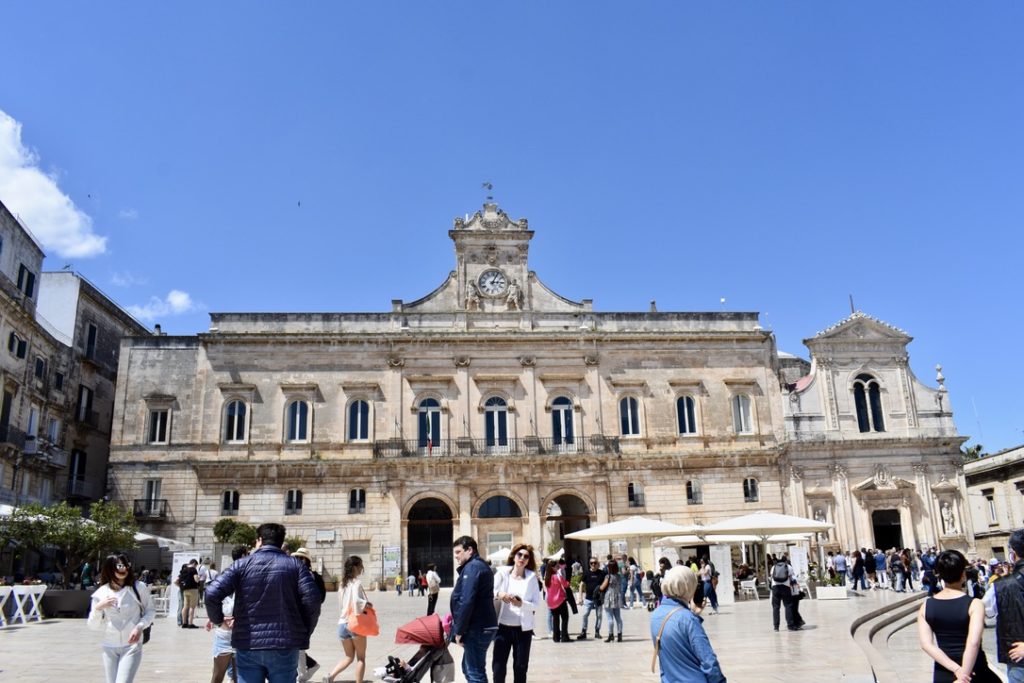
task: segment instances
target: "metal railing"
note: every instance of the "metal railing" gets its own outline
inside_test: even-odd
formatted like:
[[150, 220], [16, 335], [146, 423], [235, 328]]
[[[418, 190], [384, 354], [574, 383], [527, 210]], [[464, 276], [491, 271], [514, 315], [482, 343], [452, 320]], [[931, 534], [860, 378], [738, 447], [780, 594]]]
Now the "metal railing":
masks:
[[83, 480], [69, 479], [67, 489], [67, 496], [86, 498], [92, 498], [94, 487], [92, 483]]
[[424, 457], [512, 455], [554, 455], [578, 453], [593, 454], [619, 453], [619, 438], [600, 435], [593, 435], [585, 438], [577, 437], [572, 438], [530, 437], [499, 439], [488, 439], [461, 437], [443, 439], [437, 443], [431, 443], [421, 440], [388, 439], [374, 442], [373, 447], [374, 457], [382, 458], [393, 457]]
[[169, 503], [167, 499], [134, 499], [133, 513], [136, 518], [166, 519], [169, 515]]
[[9, 425], [5, 427], [0, 427], [0, 443], [8, 444], [14, 447], [20, 451], [24, 451], [27, 439], [27, 435], [25, 431]]

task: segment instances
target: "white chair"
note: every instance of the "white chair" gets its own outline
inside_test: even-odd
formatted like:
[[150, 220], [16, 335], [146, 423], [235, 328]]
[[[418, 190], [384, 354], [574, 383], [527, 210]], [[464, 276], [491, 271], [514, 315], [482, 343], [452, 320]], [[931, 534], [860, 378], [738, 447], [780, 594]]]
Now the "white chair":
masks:
[[9, 599], [13, 592], [13, 587], [9, 586], [0, 586], [0, 627], [7, 626], [8, 622], [6, 616], [6, 606]]
[[156, 616], [167, 616], [169, 613], [169, 597], [154, 597], [152, 598], [154, 605]]
[[11, 620], [11, 624], [20, 619], [22, 623], [26, 624], [33, 619], [41, 622], [43, 618], [41, 607], [41, 599], [47, 588], [45, 585], [30, 585], [28, 586], [14, 586], [13, 591], [15, 602], [15, 613]]
[[753, 596], [754, 599], [758, 600], [760, 599], [757, 587], [757, 583], [756, 579], [746, 580], [740, 581], [740, 597], [743, 597], [749, 594]]

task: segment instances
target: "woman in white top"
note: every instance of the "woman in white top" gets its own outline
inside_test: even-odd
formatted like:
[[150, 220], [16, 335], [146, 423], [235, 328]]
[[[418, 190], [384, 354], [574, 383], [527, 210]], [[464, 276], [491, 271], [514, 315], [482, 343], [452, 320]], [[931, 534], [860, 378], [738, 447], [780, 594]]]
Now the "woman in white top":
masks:
[[345, 561], [342, 589], [339, 594], [340, 614], [338, 633], [345, 655], [324, 679], [325, 683], [330, 683], [355, 660], [356, 661], [355, 676], [356, 683], [363, 683], [366, 663], [366, 637], [350, 632], [347, 624], [348, 616], [353, 613], [359, 614], [372, 604], [368, 602], [366, 595], [359, 578], [364, 570], [362, 558], [352, 555]]
[[534, 625], [534, 614], [541, 600], [539, 585], [536, 575], [536, 563], [533, 546], [519, 544], [513, 548], [507, 561], [507, 566], [498, 569], [494, 581], [494, 596], [500, 608], [492, 662], [493, 683], [504, 683], [509, 653], [512, 652], [514, 683], [526, 683]]
[[100, 566], [100, 586], [91, 597], [91, 607], [88, 619], [88, 627], [94, 630], [103, 630], [103, 659], [107, 683], [131, 683], [141, 663], [143, 630], [151, 625], [155, 616], [155, 610], [147, 584], [137, 581], [126, 555], [108, 555]]

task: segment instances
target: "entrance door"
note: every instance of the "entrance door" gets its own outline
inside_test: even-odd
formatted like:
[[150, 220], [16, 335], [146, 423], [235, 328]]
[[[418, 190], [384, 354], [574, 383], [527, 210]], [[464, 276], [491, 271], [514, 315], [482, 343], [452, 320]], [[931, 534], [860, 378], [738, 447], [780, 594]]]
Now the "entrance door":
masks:
[[590, 528], [590, 514], [585, 501], [569, 493], [558, 497], [548, 505], [546, 521], [549, 538], [559, 541], [564, 549], [566, 558], [574, 560], [585, 560], [589, 551], [588, 542], [584, 541], [564, 539], [564, 535]]
[[902, 534], [899, 511], [894, 509], [873, 510], [872, 517], [875, 543], [875, 547], [884, 550], [895, 548], [903, 548]]
[[427, 564], [434, 563], [444, 586], [450, 586], [454, 584], [453, 527], [452, 515], [447, 505], [437, 499], [425, 499], [416, 503], [409, 512], [408, 533], [408, 565], [405, 569], [406, 574], [426, 570]]

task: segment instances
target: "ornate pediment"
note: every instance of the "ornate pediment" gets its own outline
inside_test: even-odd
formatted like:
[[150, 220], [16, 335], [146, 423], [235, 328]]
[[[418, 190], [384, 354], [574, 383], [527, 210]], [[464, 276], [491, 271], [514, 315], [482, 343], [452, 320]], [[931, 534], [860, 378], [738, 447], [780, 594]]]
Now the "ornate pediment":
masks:
[[485, 203], [482, 211], [478, 211], [471, 216], [461, 217], [455, 217], [453, 224], [453, 231], [528, 231], [528, 221], [524, 218], [514, 221], [494, 203]]
[[856, 341], [873, 342], [888, 341], [906, 344], [913, 339], [904, 331], [880, 320], [867, 315], [861, 311], [857, 311], [847, 318], [821, 331], [805, 343], [829, 341], [843, 341], [847, 342]]
[[942, 474], [939, 481], [929, 487], [934, 494], [955, 494], [960, 492], [960, 488], [955, 484], [947, 479], [946, 475]]
[[914, 483], [902, 478], [892, 476], [884, 465], [876, 466], [875, 474], [871, 477], [860, 482], [854, 485], [851, 490], [855, 493], [880, 492], [894, 492], [910, 490], [914, 490], [916, 487]]

